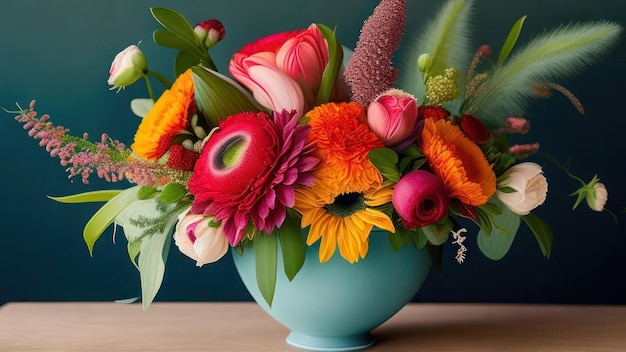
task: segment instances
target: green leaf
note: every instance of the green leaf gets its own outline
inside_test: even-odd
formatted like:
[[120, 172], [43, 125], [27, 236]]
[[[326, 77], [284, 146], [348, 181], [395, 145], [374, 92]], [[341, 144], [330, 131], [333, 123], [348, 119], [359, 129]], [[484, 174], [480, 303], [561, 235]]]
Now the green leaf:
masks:
[[156, 187], [150, 186], [141, 186], [137, 193], [137, 198], [140, 200], [146, 200], [151, 198], [155, 195], [156, 195], [158, 191]]
[[511, 29], [502, 47], [498, 57], [498, 61], [499, 65], [502, 65], [510, 53], [513, 49], [518, 39], [522, 29], [525, 20], [526, 20], [527, 16], [525, 15], [518, 19]]
[[164, 27], [182, 39], [190, 43], [195, 43], [196, 46], [200, 45], [199, 41], [193, 29], [187, 20], [179, 13], [171, 9], [152, 7], [150, 10], [154, 18]]
[[204, 56], [205, 54], [202, 50], [198, 48], [195, 42], [190, 42], [182, 38], [178, 35], [168, 30], [164, 29], [158, 29], [153, 32], [153, 40], [159, 45], [171, 48], [194, 53], [195, 56], [200, 57]]
[[58, 202], [65, 203], [76, 203], [99, 202], [105, 202], [110, 200], [124, 191], [120, 190], [101, 190], [99, 191], [92, 191], [73, 195], [56, 197], [52, 196], [47, 196], [48, 198]]
[[96, 241], [105, 230], [114, 220], [116, 216], [130, 204], [138, 200], [137, 193], [139, 186], [134, 186], [123, 191], [111, 199], [100, 208], [91, 218], [85, 226], [83, 233], [84, 240], [87, 245], [90, 255], [93, 255], [93, 248]]
[[257, 284], [261, 293], [270, 308], [271, 307], [274, 295], [277, 275], [277, 237], [273, 234], [257, 233], [252, 242], [255, 254], [255, 261]]
[[139, 267], [137, 262], [137, 258], [141, 250], [141, 247], [139, 242], [128, 242], [127, 245], [127, 251], [130, 259], [134, 266], [139, 270]]
[[278, 231], [283, 259], [284, 271], [290, 282], [293, 279], [302, 267], [304, 263], [306, 254], [306, 247], [300, 226], [300, 221], [298, 217], [290, 216], [288, 215], [285, 221]]
[[142, 306], [145, 311], [153, 301], [160, 288], [164, 276], [165, 266], [169, 250], [172, 237], [171, 233], [176, 223], [177, 218], [173, 217], [167, 227], [160, 233], [156, 233], [150, 236], [144, 238], [141, 242], [141, 248], [138, 261], [138, 265], [140, 273], [140, 277], [142, 296]]
[[180, 51], [177, 55], [175, 59], [174, 67], [175, 73], [177, 76], [183, 73], [188, 69], [192, 67], [201, 63], [201, 59], [196, 56], [188, 51]]
[[529, 214], [521, 217], [533, 233], [541, 249], [543, 254], [546, 258], [550, 258], [551, 254], [551, 248], [553, 241], [553, 235], [548, 225], [545, 221], [530, 212]]
[[446, 242], [453, 227], [452, 222], [448, 218], [444, 218], [442, 221], [426, 226], [417, 228], [422, 231], [426, 237], [431, 243], [433, 245], [438, 246]]
[[178, 201], [182, 198], [187, 194], [187, 189], [182, 184], [174, 183], [169, 183], [165, 185], [161, 192], [160, 198], [163, 202], [168, 203], [174, 203]]
[[500, 186], [502, 187], [498, 187], [497, 190], [503, 193], [513, 193], [517, 192], [517, 190], [509, 186]]
[[329, 59], [324, 71], [323, 74], [320, 87], [316, 96], [315, 104], [318, 105], [325, 103], [329, 101], [336, 81], [337, 76], [342, 64], [343, 58], [343, 50], [341, 45], [337, 39], [333, 30], [326, 26], [318, 23], [317, 25], [327, 42]]
[[516, 233], [519, 228], [521, 221], [519, 215], [512, 212], [506, 207], [502, 207], [500, 214], [494, 215], [492, 219], [495, 228], [491, 229], [489, 236], [481, 229], [478, 234], [477, 239], [478, 246], [482, 253], [488, 258], [494, 260], [499, 260], [503, 258], [509, 250], [513, 242]]
[[207, 120], [208, 124], [212, 127], [218, 126], [220, 120], [222, 120], [231, 115], [246, 111], [252, 111], [256, 112], [264, 109], [258, 105], [251, 95], [244, 89], [231, 79], [212, 70], [197, 66], [192, 67], [195, 91], [195, 99], [199, 110]]
[[377, 148], [369, 152], [368, 156], [373, 165], [380, 171], [384, 178], [393, 182], [397, 182], [400, 178], [400, 174], [398, 170], [396, 165], [398, 160], [398, 156], [394, 150], [387, 148]]

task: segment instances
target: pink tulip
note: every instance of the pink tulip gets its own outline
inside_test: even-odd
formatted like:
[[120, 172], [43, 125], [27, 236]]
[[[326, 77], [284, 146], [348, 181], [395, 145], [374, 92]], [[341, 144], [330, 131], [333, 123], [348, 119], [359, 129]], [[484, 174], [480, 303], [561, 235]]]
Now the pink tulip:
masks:
[[392, 203], [396, 211], [400, 215], [404, 228], [411, 229], [426, 226], [434, 223], [442, 219], [447, 212], [449, 202], [449, 198], [445, 189], [443, 182], [435, 175], [423, 170], [414, 170], [403, 176], [397, 183], [394, 188], [392, 199]]
[[284, 109], [288, 111], [295, 110], [301, 115], [314, 104], [314, 100], [321, 83], [322, 74], [328, 62], [328, 51], [327, 44], [317, 26], [313, 24], [306, 29], [273, 34], [246, 45], [238, 52], [234, 54], [229, 66], [230, 73], [235, 79], [252, 91], [253, 96], [266, 108], [279, 112]]
[[417, 126], [418, 114], [417, 102], [414, 97], [409, 94], [397, 89], [391, 89], [379, 96], [368, 106], [367, 115], [368, 124], [372, 130], [386, 147], [401, 150], [405, 148], [414, 141], [417, 135], [416, 130]]

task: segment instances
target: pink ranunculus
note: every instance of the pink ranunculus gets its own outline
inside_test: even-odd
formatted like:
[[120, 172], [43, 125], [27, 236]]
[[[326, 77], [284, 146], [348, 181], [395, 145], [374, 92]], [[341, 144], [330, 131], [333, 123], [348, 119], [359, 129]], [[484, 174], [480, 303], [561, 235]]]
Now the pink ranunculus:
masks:
[[313, 24], [306, 29], [273, 34], [246, 45], [238, 52], [233, 55], [229, 67], [231, 75], [238, 81], [252, 91], [254, 97], [266, 108], [279, 112], [284, 109], [288, 111], [295, 110], [300, 114], [312, 107], [316, 95], [320, 87], [323, 72], [328, 62], [328, 47], [317, 25]]
[[223, 224], [226, 237], [232, 246], [236, 246], [245, 236], [246, 227], [251, 223], [260, 231], [270, 233], [282, 224], [286, 216], [286, 209], [293, 206], [295, 202], [294, 187], [298, 185], [312, 185], [312, 172], [318, 161], [312, 155], [313, 149], [305, 143], [311, 128], [307, 125], [298, 125], [299, 116], [293, 113], [275, 113], [273, 119], [265, 113], [244, 112], [231, 116], [220, 122], [220, 128], [206, 141], [189, 182], [189, 190], [194, 196], [192, 212], [215, 216], [215, 220]]
[[404, 175], [397, 183], [394, 188], [392, 199], [392, 203], [395, 209], [400, 216], [404, 227], [410, 229], [426, 226], [434, 223], [442, 219], [448, 211], [449, 199], [443, 183], [438, 177], [433, 174], [423, 170], [414, 170]]
[[399, 150], [406, 148], [409, 144], [413, 142], [417, 136], [417, 101], [413, 96], [398, 89], [391, 89], [382, 94], [369, 104], [367, 112], [367, 121], [370, 128], [383, 144], [387, 147]]
[[220, 259], [227, 253], [229, 246], [228, 242], [224, 234], [223, 226], [212, 222], [213, 218], [198, 214], [190, 214], [187, 210], [179, 215], [179, 221], [176, 226], [174, 237], [175, 243], [181, 252], [196, 261], [198, 266], [215, 262]]

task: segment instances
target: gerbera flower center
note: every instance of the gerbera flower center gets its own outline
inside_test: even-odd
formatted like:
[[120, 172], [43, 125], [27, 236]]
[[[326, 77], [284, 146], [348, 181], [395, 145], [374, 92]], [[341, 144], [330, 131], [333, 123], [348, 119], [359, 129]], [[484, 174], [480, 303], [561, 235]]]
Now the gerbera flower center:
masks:
[[351, 215], [359, 211], [366, 209], [365, 199], [361, 193], [355, 192], [350, 193], [342, 194], [336, 197], [333, 203], [329, 204], [324, 207], [330, 214], [339, 217], [346, 217]]
[[229, 168], [237, 164], [240, 159], [241, 155], [245, 149], [246, 142], [244, 136], [235, 136], [229, 140], [224, 143], [220, 148], [217, 155], [220, 156], [215, 159], [215, 165], [214, 165], [216, 169], [224, 169]]

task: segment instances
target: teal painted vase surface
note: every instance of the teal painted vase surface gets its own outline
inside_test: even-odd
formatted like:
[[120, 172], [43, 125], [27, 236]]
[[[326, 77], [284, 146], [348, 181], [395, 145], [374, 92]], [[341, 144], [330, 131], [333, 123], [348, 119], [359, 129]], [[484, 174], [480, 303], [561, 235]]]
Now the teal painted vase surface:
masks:
[[275, 294], [271, 308], [267, 304], [259, 291], [256, 279], [254, 251], [252, 247], [245, 248], [242, 255], [232, 252], [235, 265], [244, 284], [258, 304], [272, 317], [291, 331], [285, 340], [291, 345], [309, 350], [328, 351], [345, 351], [363, 349], [375, 343], [370, 331], [385, 322], [405, 306], [415, 295], [422, 285], [431, 267], [430, 255], [426, 249], [417, 250], [412, 246], [403, 247], [393, 252], [385, 231], [376, 229], [370, 235], [368, 252], [365, 258], [352, 265], [341, 257], [338, 252], [326, 263], [320, 263], [318, 257], [319, 244], [308, 247], [304, 265], [294, 279], [290, 282], [284, 273], [279, 245], [278, 271]]

